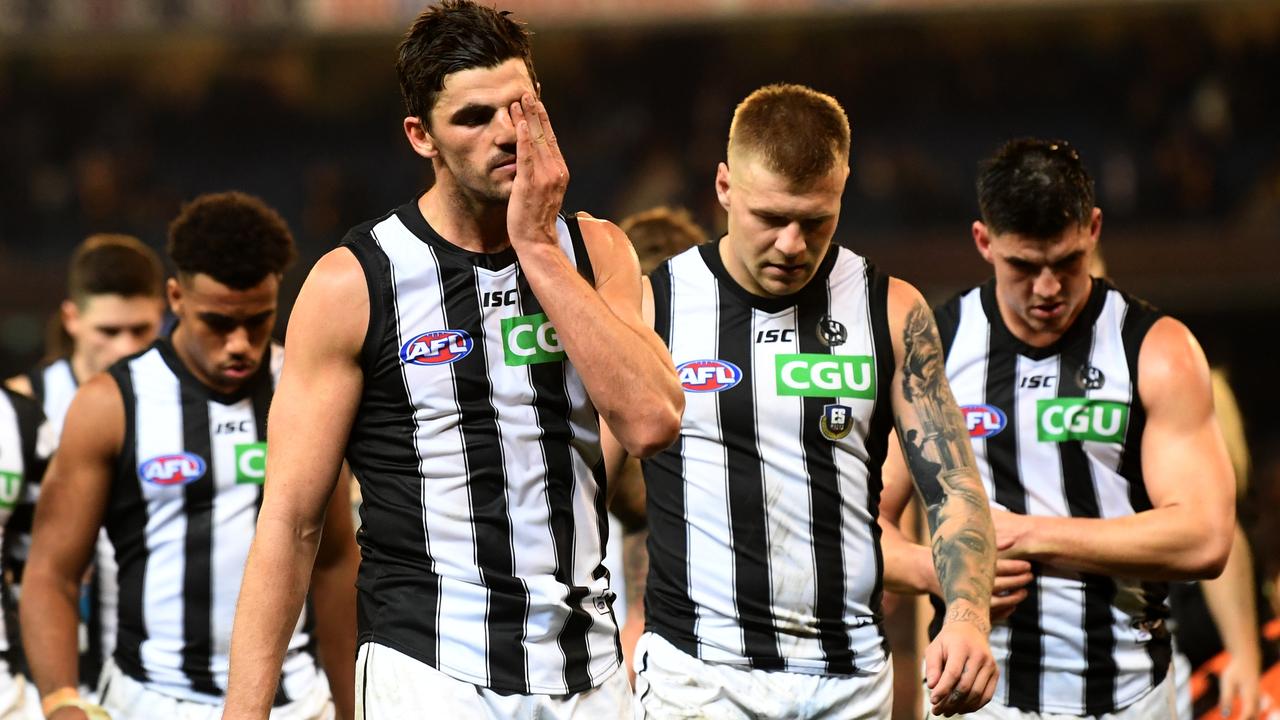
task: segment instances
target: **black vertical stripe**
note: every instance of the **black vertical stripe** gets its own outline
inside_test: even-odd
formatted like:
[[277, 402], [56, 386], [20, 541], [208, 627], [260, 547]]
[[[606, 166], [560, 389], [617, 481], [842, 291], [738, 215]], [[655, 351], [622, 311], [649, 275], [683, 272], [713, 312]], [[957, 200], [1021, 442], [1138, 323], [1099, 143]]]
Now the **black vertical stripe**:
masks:
[[32, 389], [32, 397], [43, 406], [45, 395], [45, 374], [49, 366], [43, 366], [35, 369], [28, 373], [27, 376]]
[[[570, 421], [572, 409], [567, 384], [568, 362], [539, 362], [526, 366], [534, 394], [533, 403], [538, 425], [542, 432], [539, 444], [546, 469], [544, 479], [551, 533], [556, 561], [555, 580], [568, 588], [568, 615], [556, 640], [565, 657], [564, 680], [567, 687], [590, 686], [588, 635], [593, 620], [583, 608], [583, 600], [588, 596], [588, 587], [574, 584], [575, 520], [573, 498], [575, 477], [571, 448], [573, 433]], [[521, 315], [530, 315], [543, 312], [524, 275], [519, 274], [518, 283]]]
[[216, 491], [216, 467], [212, 454], [208, 400], [206, 395], [187, 383], [181, 383], [183, 442], [185, 451], [198, 456], [206, 462], [206, 472], [202, 477], [184, 486], [184, 513], [186, 517], [183, 583], [183, 645], [181, 667], [195, 691], [215, 695], [222, 694], [212, 679], [211, 660], [213, 646], [211, 613], [213, 521], [213, 508]]
[[110, 374], [119, 386], [124, 410], [124, 434], [118, 466], [113, 482], [105, 524], [116, 552], [119, 592], [118, 596], [117, 641], [114, 656], [117, 666], [128, 676], [140, 682], [146, 682], [148, 677], [142, 662], [140, 648], [146, 638], [144, 595], [145, 572], [149, 554], [145, 540], [148, 512], [137, 470], [137, 419], [136, 400], [129, 363], [119, 363], [110, 368]]
[[[869, 318], [872, 334], [877, 376], [877, 396], [865, 444], [868, 454], [868, 479], [867, 496], [868, 510], [872, 520], [869, 526], [877, 570], [875, 583], [869, 606], [878, 624], [882, 616], [883, 572], [884, 565], [881, 544], [881, 529], [877, 521], [880, 498], [883, 488], [883, 464], [888, 452], [889, 438], [894, 426], [891, 389], [888, 384], [892, 382], [896, 365], [888, 319], [888, 302], [889, 276], [879, 271], [874, 265], [867, 263], [866, 275]], [[888, 638], [883, 633], [883, 628], [878, 625], [882, 638], [885, 652], [888, 653]]]
[[[801, 442], [805, 476], [808, 481], [815, 572], [814, 576], [815, 594], [814, 615], [818, 624], [819, 641], [830, 674], [852, 674], [855, 669], [855, 661], [845, 621], [847, 582], [843, 552], [843, 505], [835, 458], [835, 442], [826, 438], [820, 430], [826, 406], [838, 402], [833, 398], [802, 396]], [[795, 329], [799, 353], [830, 354], [834, 351], [820, 340], [817, 330], [820, 320], [830, 312], [829, 287], [821, 287], [822, 291], [806, 292], [797, 307]]]
[[[752, 310], [725, 293], [719, 299], [717, 334], [719, 358], [739, 367], [744, 377], [736, 386], [716, 394], [726, 460], [729, 530], [734, 560], [734, 603], [743, 634], [744, 654], [757, 669], [783, 669], [786, 665], [779, 652], [776, 623], [772, 610], [772, 586], [769, 564], [768, 532], [762, 467], [758, 449], [756, 415], [753, 393], [755, 383], [753, 363]], [[760, 372], [771, 372], [771, 368], [761, 368]]]
[[672, 284], [670, 259], [660, 265], [648, 276], [652, 291], [654, 306], [654, 331], [669, 348], [671, 339], [671, 328], [673, 321], [670, 311], [672, 302], [671, 291]]
[[[1018, 457], [1018, 405], [1015, 397], [1017, 377], [1018, 353], [989, 340], [985, 386], [985, 402], [1005, 411], [1008, 419], [1005, 429], [986, 439], [986, 450], [997, 502], [1012, 513], [1027, 514], [1027, 496], [1019, 474]], [[1040, 592], [1037, 580], [1026, 586], [1027, 596], [1017, 607], [1008, 621], [1010, 632], [1010, 652], [1005, 666], [1010, 707], [1035, 712], [1040, 710], [1042, 667], [1042, 632], [1040, 626]], [[1033, 571], [1038, 577], [1040, 568], [1033, 563]], [[989, 322], [999, 322], [994, 317]]]
[[458, 403], [465, 458], [470, 487], [472, 523], [478, 568], [488, 596], [486, 617], [489, 681], [493, 686], [527, 692], [527, 660], [523, 645], [529, 597], [522, 581], [515, 576], [513, 540], [506, 494], [506, 480], [497, 422], [497, 412], [490, 399], [492, 392], [478, 284], [471, 266], [449, 268], [441, 266], [446, 324], [449, 328], [467, 330], [473, 341], [471, 353], [464, 359], [454, 363], [454, 390]]
[[[1145, 431], [1146, 413], [1138, 391], [1140, 350], [1147, 333], [1162, 314], [1151, 306], [1122, 293], [1127, 306], [1121, 326], [1121, 340], [1129, 373], [1131, 398], [1128, 424], [1118, 473], [1128, 481], [1130, 502], [1135, 513], [1152, 509], [1153, 505], [1147, 492], [1142, 467], [1141, 441]], [[1146, 650], [1152, 665], [1152, 686], [1159, 685], [1166, 678], [1172, 659], [1171, 637], [1166, 622], [1170, 612], [1166, 602], [1169, 589], [1168, 583], [1144, 581], [1141, 585], [1145, 600], [1145, 620], [1153, 636], [1146, 644]]]
[[[1114, 710], [1116, 676], [1119, 670], [1114, 656], [1116, 646], [1111, 609], [1116, 593], [1115, 581], [1108, 576], [1086, 573], [1081, 576], [1084, 588], [1083, 602], [1086, 664], [1084, 708], [1087, 715], [1101, 715]], [[1071, 440], [1058, 443], [1065, 499], [1072, 517], [1101, 518], [1099, 500], [1088, 458], [1081, 441]], [[1096, 328], [1090, 328], [1090, 332], [1085, 333], [1064, 349], [1060, 357], [1057, 391], [1060, 398], [1085, 397], [1085, 391], [1078, 379], [1091, 358]]]
[[[399, 355], [402, 337], [409, 338], [429, 328], [400, 328], [394, 269], [372, 235], [350, 237], [346, 245], [360, 263], [370, 292], [371, 314], [361, 357], [365, 387], [348, 442], [347, 458], [355, 475], [362, 480], [361, 528], [357, 533], [362, 555], [357, 582], [358, 643], [378, 640], [375, 630], [388, 636], [418, 639], [412, 646], [415, 656], [430, 666], [438, 666], [440, 588], [439, 577], [431, 568], [432, 558], [426, 553], [420, 566], [406, 571], [381, 561], [400, 552], [416, 558], [428, 544], [421, 513], [405, 509], [422, 507], [425, 481], [419, 473], [420, 454], [417, 448], [413, 403]], [[413, 608], [414, 612], [393, 612], [393, 608]]]
[[579, 273], [589, 285], [595, 287], [595, 276], [593, 266], [583, 238], [577, 216], [561, 214], [561, 218], [565, 223], [571, 242], [576, 267]]

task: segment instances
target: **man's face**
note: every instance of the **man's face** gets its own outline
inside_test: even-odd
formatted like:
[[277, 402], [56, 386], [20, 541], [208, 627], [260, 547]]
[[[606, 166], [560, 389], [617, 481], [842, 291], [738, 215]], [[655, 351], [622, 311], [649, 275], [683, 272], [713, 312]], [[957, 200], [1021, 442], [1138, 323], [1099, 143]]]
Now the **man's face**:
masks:
[[245, 290], [235, 290], [202, 273], [178, 280], [170, 279], [168, 286], [169, 305], [179, 322], [173, 333], [173, 344], [198, 379], [220, 392], [234, 392], [258, 370], [270, 341], [276, 315], [279, 276], [269, 275], [257, 285]]
[[516, 133], [508, 109], [526, 93], [537, 94], [523, 59], [512, 58], [493, 68], [473, 68], [449, 74], [431, 112], [429, 128], [425, 128], [429, 150], [418, 149], [426, 156], [438, 159], [461, 192], [487, 204], [505, 203], [509, 199], [516, 172]]
[[81, 304], [71, 300], [65, 301], [62, 308], [63, 324], [74, 345], [73, 356], [81, 370], [87, 370], [90, 375], [101, 372], [118, 360], [141, 350], [154, 341], [160, 329], [163, 313], [163, 301], [157, 297], [110, 294], [89, 295]]
[[1032, 346], [1043, 347], [1056, 341], [1073, 323], [1088, 300], [1092, 285], [1090, 265], [1101, 228], [1101, 211], [1095, 208], [1090, 224], [1072, 226], [1056, 237], [1045, 239], [1030, 238], [1013, 233], [994, 234], [981, 222], [974, 222], [973, 234], [980, 253], [993, 266], [996, 279], [996, 293], [1003, 319], [1015, 336]]
[[842, 195], [849, 170], [847, 166], [838, 164], [825, 175], [799, 185], [774, 172], [746, 152], [731, 159], [733, 168], [721, 162], [717, 175], [717, 194], [728, 215], [728, 234], [720, 247], [721, 256], [731, 276], [751, 294], [767, 297], [791, 295], [804, 288], [813, 276], [828, 250], [838, 221]]

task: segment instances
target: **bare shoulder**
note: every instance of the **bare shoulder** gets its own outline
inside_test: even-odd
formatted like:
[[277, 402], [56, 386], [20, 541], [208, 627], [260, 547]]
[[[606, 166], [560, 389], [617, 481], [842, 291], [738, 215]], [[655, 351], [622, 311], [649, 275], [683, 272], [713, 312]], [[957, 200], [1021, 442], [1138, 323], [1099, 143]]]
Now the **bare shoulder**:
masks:
[[299, 350], [287, 341], [304, 335], [309, 346], [317, 342], [356, 351], [362, 344], [369, 324], [370, 304], [369, 289], [362, 265], [350, 249], [342, 247], [330, 251], [319, 259], [308, 274], [291, 313], [286, 344], [291, 356], [296, 357]]
[[29, 397], [34, 397], [34, 389], [31, 384], [30, 378], [25, 375], [19, 375], [8, 378], [4, 383], [5, 387], [19, 394]]
[[60, 444], [60, 454], [77, 446], [106, 450], [117, 450], [123, 443], [125, 417], [123, 399], [119, 385], [109, 373], [103, 372], [92, 377], [78, 389], [67, 412]]
[[1167, 316], [1156, 321], [1143, 340], [1139, 353], [1139, 392], [1144, 404], [1150, 409], [1174, 398], [1201, 399], [1211, 403], [1212, 383], [1209, 365], [1202, 348], [1190, 330], [1182, 322]]
[[895, 277], [889, 277], [888, 302], [889, 318], [891, 323], [897, 322], [901, 323], [916, 306], [921, 306], [928, 309], [923, 296], [917, 288], [907, 282]]
[[616, 273], [639, 276], [639, 261], [632, 245], [625, 233], [614, 223], [604, 219], [596, 218], [584, 212], [576, 213], [583, 239], [593, 266], [597, 271], [597, 288]]
[[921, 342], [939, 342], [936, 327], [932, 312], [919, 290], [909, 283], [892, 276], [889, 280], [887, 304], [888, 323], [895, 354], [900, 358], [908, 351], [919, 346]]

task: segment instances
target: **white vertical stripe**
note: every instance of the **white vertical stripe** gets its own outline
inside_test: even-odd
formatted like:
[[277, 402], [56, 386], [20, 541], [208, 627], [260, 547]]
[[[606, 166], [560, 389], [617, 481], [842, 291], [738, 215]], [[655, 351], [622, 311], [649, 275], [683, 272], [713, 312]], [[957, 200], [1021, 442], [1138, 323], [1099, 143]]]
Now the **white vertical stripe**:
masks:
[[67, 358], [61, 358], [46, 366], [42, 371], [44, 385], [42, 402], [45, 415], [51, 425], [55, 438], [60, 438], [62, 429], [69, 406], [78, 388], [70, 362]]
[[[0, 469], [17, 477], [10, 486], [10, 480], [0, 480], [0, 492], [3, 502], [0, 506], [0, 545], [3, 545], [4, 528], [12, 512], [13, 504], [21, 499], [22, 484], [25, 478], [25, 464], [18, 417], [7, 392], [0, 392]], [[4, 620], [4, 613], [0, 613], [0, 652], [9, 650], [7, 629]], [[0, 656], [0, 672], [7, 672], [7, 662]]]

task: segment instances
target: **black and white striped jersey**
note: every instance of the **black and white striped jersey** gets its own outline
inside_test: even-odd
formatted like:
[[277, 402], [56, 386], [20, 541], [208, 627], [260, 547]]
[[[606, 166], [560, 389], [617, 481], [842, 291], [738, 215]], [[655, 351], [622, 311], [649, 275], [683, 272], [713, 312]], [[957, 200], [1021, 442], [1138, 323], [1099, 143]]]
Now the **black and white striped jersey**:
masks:
[[[36, 401], [0, 387], [0, 546], [4, 545], [6, 531], [16, 506], [21, 502], [25, 484], [30, 480], [42, 476], [55, 442], [52, 430]], [[16, 605], [12, 605], [12, 598], [6, 592], [4, 606], [0, 612], [0, 675], [7, 675], [9, 671], [8, 656], [16, 641]], [[0, 573], [8, 577], [10, 568], [0, 566]], [[3, 556], [6, 565], [10, 560], [6, 552]]]
[[[233, 616], [250, 545], [254, 537], [265, 475], [267, 412], [284, 355], [279, 346], [271, 346], [260, 370], [234, 396], [209, 389], [191, 374], [166, 338], [139, 354], [120, 361], [108, 370], [121, 391], [125, 412], [125, 436], [104, 519], [119, 568], [118, 640], [113, 656], [118, 667], [128, 676], [170, 696], [211, 704], [219, 704], [226, 687]], [[305, 610], [296, 626], [286, 657], [276, 705], [301, 697], [318, 677]]]
[[887, 320], [888, 279], [859, 255], [833, 245], [809, 285], [791, 297], [768, 299], [751, 295], [728, 275], [715, 242], [679, 254], [652, 273], [656, 330], [671, 350], [686, 396], [680, 440], [643, 464], [647, 488], [650, 563], [646, 600], [647, 627], [683, 650], [706, 661], [809, 673], [838, 674], [879, 671], [886, 661], [881, 622], [882, 561], [877, 522], [882, 466], [892, 421], [889, 389], [895, 367]]
[[[617, 668], [620, 658], [609, 577], [601, 561], [608, 531], [597, 413], [511, 250], [493, 254], [474, 254], [447, 242], [430, 227], [412, 202], [380, 219], [352, 229], [344, 243], [362, 264], [370, 291], [371, 313], [363, 354], [364, 389], [346, 455], [362, 489], [361, 566], [358, 584], [359, 639], [394, 648], [455, 678], [506, 693], [569, 694], [597, 686]], [[593, 270], [575, 218], [557, 221], [560, 247], [592, 285]]]
[[[1018, 341], [1004, 325], [997, 307], [993, 280], [956, 297], [938, 311], [938, 324], [947, 355], [946, 370], [953, 392], [965, 416], [985, 489], [995, 506], [1012, 512], [1041, 516], [1113, 518], [1151, 509], [1141, 470], [1141, 440], [1146, 416], [1136, 392], [1139, 349], [1148, 330], [1161, 315], [1154, 308], [1119, 291], [1104, 280], [1095, 280], [1090, 298], [1076, 321], [1056, 344], [1038, 349]], [[1037, 566], [1027, 596], [1008, 621], [992, 628], [991, 645], [1001, 669], [995, 702], [1027, 711], [1096, 716], [1126, 707], [1163, 680], [1170, 662], [1170, 637], [1165, 625], [1167, 585]]]
[[74, 374], [69, 357], [63, 357], [31, 369], [26, 375], [32, 389], [32, 396], [41, 404], [44, 414], [51, 426], [54, 438], [60, 437], [63, 422], [70, 404], [78, 388], [78, 381]]

